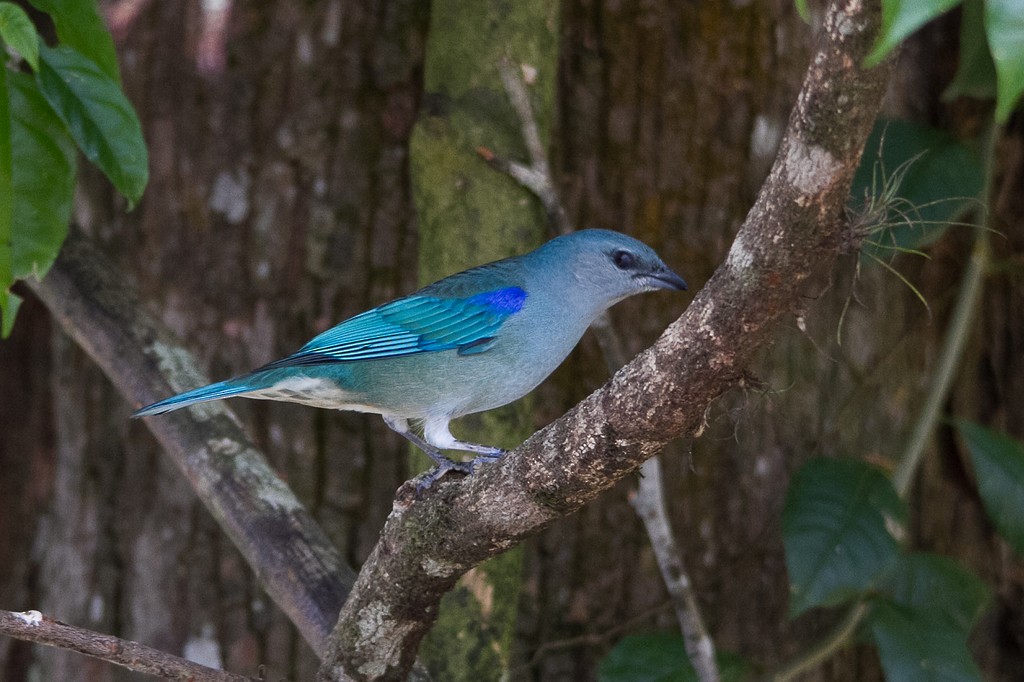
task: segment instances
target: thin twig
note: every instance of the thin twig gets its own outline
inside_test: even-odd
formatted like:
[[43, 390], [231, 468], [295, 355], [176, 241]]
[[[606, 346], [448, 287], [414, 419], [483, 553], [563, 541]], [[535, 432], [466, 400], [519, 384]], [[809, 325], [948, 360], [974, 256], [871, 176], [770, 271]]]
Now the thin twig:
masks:
[[686, 650], [700, 682], [718, 682], [720, 677], [715, 655], [715, 646], [703, 620], [697, 598], [670, 525], [665, 500], [659, 455], [646, 460], [640, 469], [640, 479], [637, 492], [631, 496], [631, 502], [636, 512], [643, 522], [648, 535], [664, 581], [673, 603], [683, 636]]
[[[634, 508], [643, 521], [679, 622], [687, 653], [701, 682], [718, 682], [719, 678], [713, 641], [706, 627], [668, 517], [659, 454], [640, 465], [640, 484], [631, 499]], [[491, 166], [507, 174], [539, 197], [553, 225], [561, 234], [573, 231], [555, 185], [551, 178], [549, 163], [525, 84], [513, 62], [506, 57], [499, 62], [499, 71], [508, 96], [520, 120], [523, 139], [531, 158], [530, 166], [499, 158], [488, 150], [479, 151]], [[625, 346], [606, 311], [592, 325], [610, 372], [614, 374], [630, 360]]]
[[[962, 281], [958, 298], [937, 366], [930, 385], [924, 407], [916, 423], [907, 447], [894, 471], [893, 482], [901, 496], [906, 497], [914, 476], [918, 469], [927, 446], [941, 418], [941, 411], [956, 375], [971, 328], [982, 299], [984, 279], [990, 258], [987, 213], [983, 212], [977, 223], [973, 252]], [[983, 202], [994, 195], [993, 178], [995, 161], [994, 146], [1000, 130], [993, 124], [986, 141], [986, 155], [985, 180], [981, 195]]]
[[478, 153], [494, 168], [508, 175], [539, 198], [543, 205], [549, 221], [559, 234], [568, 234], [573, 229], [551, 177], [549, 161], [540, 136], [539, 127], [529, 99], [529, 93], [517, 67], [507, 56], [498, 62], [499, 73], [509, 99], [520, 121], [522, 137], [531, 161], [530, 166], [502, 158], [485, 148], [478, 149]]
[[0, 633], [18, 639], [74, 651], [138, 672], [157, 676], [170, 680], [186, 680], [190, 682], [253, 682], [261, 679], [236, 674], [212, 668], [132, 641], [66, 624], [36, 611], [18, 613], [0, 610]]

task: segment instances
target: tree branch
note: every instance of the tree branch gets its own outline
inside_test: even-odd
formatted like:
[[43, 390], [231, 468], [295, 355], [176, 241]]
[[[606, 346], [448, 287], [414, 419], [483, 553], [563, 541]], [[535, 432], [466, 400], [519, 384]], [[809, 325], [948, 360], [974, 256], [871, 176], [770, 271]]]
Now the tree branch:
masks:
[[139, 672], [159, 676], [166, 679], [194, 682], [252, 682], [257, 679], [211, 668], [152, 648], [135, 642], [66, 624], [34, 611], [19, 613], [0, 610], [0, 633], [18, 639], [74, 651]]
[[662, 449], [667, 442], [695, 430], [707, 406], [740, 380], [744, 369], [769, 342], [776, 324], [798, 308], [804, 283], [815, 272], [833, 263], [844, 225], [842, 212], [862, 149], [881, 102], [889, 72], [887, 65], [866, 71], [861, 65], [877, 31], [880, 13], [877, 0], [845, 0], [829, 5], [820, 39], [771, 172], [722, 265], [684, 313], [656, 343], [611, 378], [607, 384], [507, 456], [462, 481], [440, 481], [427, 499], [414, 504], [412, 487], [403, 486], [378, 543], [361, 572], [342, 611], [318, 679], [404, 679], [421, 638], [434, 620], [440, 598], [468, 568], [514, 545], [585, 504]]
[[[222, 403], [209, 403], [197, 409], [179, 411], [147, 420], [147, 424], [259, 578], [270, 597], [282, 608], [317, 654], [322, 656], [328, 636], [355, 576], [318, 525], [245, 434], [233, 413]], [[31, 287], [65, 330], [92, 358], [133, 405], [142, 406], [173, 393], [208, 383], [194, 360], [165, 326], [149, 315], [109, 261], [78, 229], [72, 229], [53, 267], [42, 281], [28, 280]]]

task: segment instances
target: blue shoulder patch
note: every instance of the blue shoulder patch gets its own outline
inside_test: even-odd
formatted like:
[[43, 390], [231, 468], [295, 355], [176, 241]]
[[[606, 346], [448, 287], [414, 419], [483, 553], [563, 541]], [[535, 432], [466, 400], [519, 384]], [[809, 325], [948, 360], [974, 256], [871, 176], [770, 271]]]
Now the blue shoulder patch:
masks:
[[527, 297], [527, 292], [519, 287], [508, 287], [475, 295], [469, 298], [467, 302], [474, 304], [487, 306], [493, 313], [506, 316], [519, 312], [522, 308]]

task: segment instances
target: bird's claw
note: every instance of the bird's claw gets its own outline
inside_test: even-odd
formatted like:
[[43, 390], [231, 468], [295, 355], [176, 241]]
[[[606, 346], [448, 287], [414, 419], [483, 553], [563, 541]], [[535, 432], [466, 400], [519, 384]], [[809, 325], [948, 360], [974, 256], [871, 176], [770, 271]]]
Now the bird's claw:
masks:
[[467, 462], [457, 462], [447, 458], [443, 458], [434, 469], [427, 473], [416, 485], [416, 495], [417, 499], [437, 481], [450, 471], [456, 472], [469, 476], [476, 472], [481, 465], [495, 462], [508, 451], [502, 450], [480, 455]]

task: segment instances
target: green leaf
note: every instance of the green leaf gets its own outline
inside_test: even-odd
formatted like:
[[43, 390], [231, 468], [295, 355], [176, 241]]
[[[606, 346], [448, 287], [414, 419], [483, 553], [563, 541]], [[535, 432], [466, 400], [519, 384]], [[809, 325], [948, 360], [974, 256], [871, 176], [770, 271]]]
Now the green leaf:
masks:
[[810, 24], [810, 14], [807, 0], [795, 0], [795, 6], [799, 16], [806, 23]]
[[890, 596], [890, 601], [896, 605], [931, 614], [937, 619], [943, 619], [960, 630], [965, 639], [990, 599], [989, 590], [981, 579], [951, 559], [933, 554], [917, 553], [902, 556], [892, 574], [888, 577], [885, 587]]
[[25, 74], [10, 73], [11, 132], [13, 169], [13, 274], [17, 279], [33, 275], [40, 277], [49, 269], [66, 236], [71, 213], [76, 173], [76, 153], [74, 144], [65, 127], [39, 92], [33, 79]]
[[11, 125], [9, 88], [6, 68], [0, 65], [0, 337], [6, 337], [12, 328], [17, 306], [17, 299], [8, 291], [14, 281], [12, 244], [13, 234], [13, 184], [12, 175], [13, 165], [11, 145]]
[[[652, 633], [628, 636], [619, 641], [599, 665], [598, 678], [599, 682], [699, 682], [697, 675], [690, 662], [681, 635], [673, 633]], [[721, 682], [741, 682], [749, 676], [751, 669], [748, 663], [734, 654], [722, 653], [717, 658]]]
[[38, 51], [39, 39], [35, 28], [27, 14], [21, 7], [9, 2], [0, 2], [0, 36], [5, 44], [16, 51], [34, 70], [38, 70]]
[[7, 338], [10, 334], [13, 328], [14, 321], [21, 303], [22, 299], [12, 292], [6, 291], [0, 291], [0, 338]]
[[895, 604], [886, 600], [876, 600], [869, 619], [870, 632], [876, 644], [886, 679], [892, 682], [967, 682], [981, 679], [980, 673], [968, 650], [966, 634], [940, 614]]
[[872, 213], [878, 232], [868, 237], [863, 249], [883, 258], [890, 250], [921, 249], [941, 237], [953, 219], [966, 207], [975, 203], [983, 185], [983, 172], [978, 154], [945, 132], [909, 121], [879, 119], [869, 137], [852, 185], [850, 204], [854, 213]]
[[942, 95], [944, 99], [949, 100], [959, 96], [964, 96], [979, 99], [995, 99], [997, 91], [996, 74], [984, 25], [984, 6], [981, 0], [965, 0], [960, 29], [960, 45], [958, 69], [953, 81]]
[[95, 0], [29, 0], [34, 6], [50, 15], [54, 22], [59, 41], [63, 44], [71, 47], [97, 64], [105, 74], [120, 85], [120, 77], [115, 48], [112, 37], [97, 9]]
[[886, 519], [902, 521], [904, 514], [902, 503], [887, 477], [878, 469], [855, 459], [813, 459], [797, 472], [790, 486], [783, 513], [783, 539], [791, 587], [790, 614], [795, 616], [812, 607], [836, 605], [855, 597], [874, 586], [897, 559], [898, 544], [886, 527]]
[[956, 427], [967, 445], [978, 482], [979, 491], [986, 511], [999, 532], [1019, 555], [1024, 555], [1024, 444], [1008, 435], [965, 421], [957, 421]]
[[883, 0], [882, 26], [876, 42], [866, 60], [867, 66], [876, 66], [901, 42], [921, 26], [957, 5], [962, 0]]
[[132, 107], [116, 83], [94, 63], [70, 47], [50, 48], [44, 45], [41, 49], [41, 65], [36, 77], [39, 87], [46, 99], [70, 131], [75, 141], [86, 157], [103, 171], [118, 190], [133, 204], [140, 198], [148, 180], [148, 156], [139, 121]]
[[1001, 124], [1006, 122], [1024, 91], [1024, 3], [1020, 0], [985, 0], [985, 26], [997, 77], [998, 87], [996, 113], [996, 118]]

